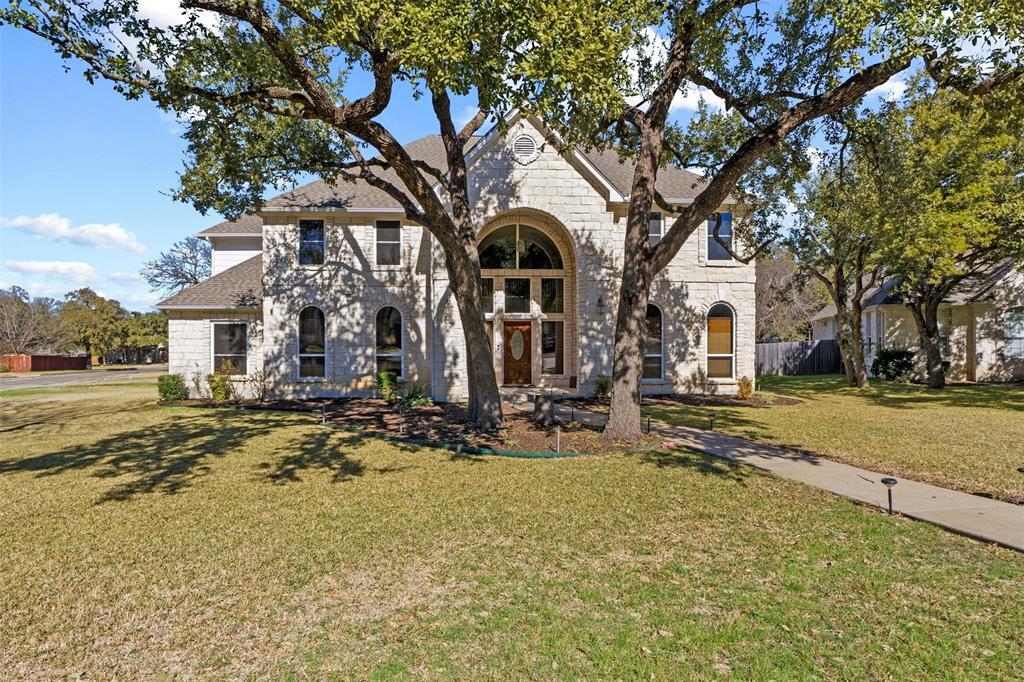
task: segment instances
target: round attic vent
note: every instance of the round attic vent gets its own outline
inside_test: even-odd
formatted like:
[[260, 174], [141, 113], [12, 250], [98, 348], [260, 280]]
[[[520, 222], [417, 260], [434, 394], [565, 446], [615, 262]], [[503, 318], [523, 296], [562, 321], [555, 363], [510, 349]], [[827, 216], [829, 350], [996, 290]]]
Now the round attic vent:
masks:
[[522, 164], [527, 164], [538, 158], [539, 152], [536, 141], [529, 135], [524, 134], [515, 138], [512, 145], [512, 155], [515, 160]]

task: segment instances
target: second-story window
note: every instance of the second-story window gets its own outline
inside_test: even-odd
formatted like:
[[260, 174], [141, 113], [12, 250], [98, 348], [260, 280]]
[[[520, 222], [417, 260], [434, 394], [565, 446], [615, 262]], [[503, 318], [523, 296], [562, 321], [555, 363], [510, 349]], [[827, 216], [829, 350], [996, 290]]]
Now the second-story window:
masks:
[[324, 261], [325, 243], [324, 239], [325, 235], [324, 220], [299, 220], [299, 265], [322, 265]]
[[663, 235], [663, 214], [660, 212], [651, 212], [649, 220], [649, 240], [652, 247], [657, 246]]
[[707, 230], [708, 234], [708, 261], [724, 261], [733, 260], [728, 251], [715, 238], [715, 229], [720, 219], [720, 225], [718, 225], [718, 237], [732, 248], [732, 218], [731, 213], [718, 213], [709, 218]]
[[401, 222], [396, 220], [376, 221], [376, 265], [401, 265]]

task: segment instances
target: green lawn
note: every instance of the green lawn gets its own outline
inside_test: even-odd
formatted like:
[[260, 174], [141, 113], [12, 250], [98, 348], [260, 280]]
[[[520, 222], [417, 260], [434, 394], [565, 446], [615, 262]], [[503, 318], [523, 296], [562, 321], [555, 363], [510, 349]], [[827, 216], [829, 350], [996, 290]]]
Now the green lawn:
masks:
[[742, 677], [838, 679], [952, 677], [1020, 679], [1024, 670], [1024, 556], [897, 517], [891, 517], [788, 481], [692, 454], [628, 455], [555, 460], [456, 458], [439, 451], [401, 447], [320, 426], [310, 415], [155, 406], [155, 388], [133, 385], [0, 399], [0, 663], [5, 677], [180, 677], [541, 679]]
[[900, 476], [974, 493], [980, 493], [1024, 504], [1024, 475], [1016, 470], [1024, 464], [1024, 389], [1023, 385], [950, 386], [939, 392], [920, 386], [878, 381], [866, 390], [848, 388], [841, 376], [832, 376], [766, 377], [759, 380], [758, 389], [767, 393], [798, 398], [801, 404], [767, 408], [735, 407], [708, 408], [684, 406], [644, 408], [653, 418], [705, 429], [709, 424], [708, 413], [714, 412], [716, 430], [809, 450], [874, 471]]

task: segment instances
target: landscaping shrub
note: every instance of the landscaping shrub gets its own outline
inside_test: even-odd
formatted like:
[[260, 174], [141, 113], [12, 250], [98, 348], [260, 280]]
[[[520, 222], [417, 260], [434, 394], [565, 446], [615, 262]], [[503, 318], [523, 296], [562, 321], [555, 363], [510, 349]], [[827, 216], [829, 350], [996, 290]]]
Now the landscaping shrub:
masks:
[[253, 372], [247, 377], [246, 382], [249, 388], [250, 395], [257, 400], [261, 401], [265, 400], [268, 388], [266, 371], [261, 369]]
[[598, 374], [595, 380], [595, 389], [594, 394], [596, 398], [603, 399], [608, 398], [610, 395], [612, 387], [612, 379], [608, 375], [602, 374]]
[[914, 366], [915, 353], [909, 350], [901, 349], [891, 349], [887, 348], [879, 350], [871, 366], [872, 374], [882, 377], [887, 380], [898, 381], [904, 381], [908, 380]]
[[194, 369], [191, 380], [192, 386], [192, 395], [196, 398], [202, 398], [205, 392], [203, 386], [204, 378], [200, 370], [198, 363], [194, 363]]
[[377, 387], [379, 397], [390, 403], [395, 401], [398, 397], [397, 384], [397, 377], [391, 372], [382, 371], [375, 374], [375, 380]]
[[211, 398], [215, 400], [231, 400], [235, 398], [234, 387], [231, 376], [237, 373], [237, 368], [229, 360], [224, 362], [216, 372], [207, 376], [207, 382], [210, 388]]
[[752, 399], [754, 394], [754, 383], [748, 376], [741, 376], [738, 380], [737, 394], [740, 400], [748, 401]]
[[168, 374], [162, 375], [158, 378], [158, 392], [161, 401], [170, 402], [184, 400], [188, 399], [189, 395], [184, 376], [180, 374]]

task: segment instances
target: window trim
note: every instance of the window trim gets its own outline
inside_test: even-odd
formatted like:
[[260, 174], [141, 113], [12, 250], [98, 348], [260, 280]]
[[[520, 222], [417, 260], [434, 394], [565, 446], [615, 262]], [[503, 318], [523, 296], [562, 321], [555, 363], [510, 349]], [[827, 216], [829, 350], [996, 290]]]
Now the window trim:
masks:
[[648, 302], [648, 308], [653, 307], [658, 311], [660, 332], [659, 347], [659, 353], [656, 354], [647, 352], [646, 323], [647, 318], [645, 310], [645, 338], [643, 362], [641, 368], [641, 375], [643, 374], [643, 364], [646, 364], [647, 357], [659, 357], [659, 377], [641, 377], [642, 383], [657, 384], [665, 382], [665, 320], [664, 313], [661, 307], [657, 304]]
[[228, 376], [235, 378], [240, 378], [249, 376], [249, 354], [250, 350], [249, 335], [249, 321], [239, 320], [221, 319], [223, 320], [210, 320], [210, 373], [216, 372], [216, 357], [219, 355], [223, 357], [237, 357], [239, 354], [217, 354], [215, 351], [216, 341], [215, 337], [216, 333], [216, 326], [221, 325], [242, 325], [246, 328], [244, 336], [246, 344], [246, 350], [245, 354], [246, 362], [246, 372], [242, 374], [233, 374]]
[[[404, 225], [400, 219], [376, 219], [374, 222], [374, 263], [376, 268], [399, 268], [403, 267], [405, 263], [404, 250]], [[380, 246], [382, 243], [387, 245], [394, 244], [398, 245], [399, 258], [398, 263], [391, 263], [383, 264], [379, 262], [380, 254]], [[397, 224], [399, 232], [397, 241], [381, 241], [380, 236], [381, 223], [393, 223]]]
[[705, 263], [709, 265], [731, 265], [739, 263], [730, 254], [726, 254], [727, 258], [712, 258], [711, 253], [711, 244], [714, 242], [717, 246], [717, 242], [714, 239], [714, 229], [712, 223], [716, 215], [729, 215], [729, 240], [730, 248], [734, 247], [735, 243], [734, 238], [734, 217], [732, 211], [716, 211], [705, 222]]
[[[300, 268], [315, 268], [322, 267], [326, 264], [327, 256], [327, 225], [325, 220], [321, 219], [300, 219], [297, 221], [298, 237], [297, 263]], [[321, 248], [321, 262], [317, 263], [302, 263], [302, 251], [304, 243], [302, 234], [303, 228], [303, 223], [319, 223], [322, 231], [323, 239], [319, 240]]]
[[[1016, 360], [1024, 359], [1024, 305], [1020, 306], [1013, 306], [1006, 309], [1001, 316], [1003, 325], [1003, 345], [1001, 352], [1004, 358]], [[1008, 318], [1012, 315], [1019, 316], [1019, 328], [1018, 335], [1009, 335], [1010, 329], [1008, 323]], [[1019, 353], [1016, 352], [1012, 354], [1006, 351], [1015, 343], [1019, 343], [1021, 349]]]
[[[705, 372], [709, 381], [714, 382], [732, 382], [736, 380], [736, 324], [737, 316], [735, 308], [730, 304], [724, 301], [717, 301], [709, 306], [705, 315]], [[711, 354], [707, 347], [708, 343], [710, 312], [719, 305], [725, 306], [731, 312], [730, 323], [730, 342], [731, 354]], [[711, 358], [729, 358], [731, 372], [729, 377], [710, 377], [709, 367]]]
[[[310, 304], [301, 309], [297, 317], [297, 333], [296, 337], [297, 345], [297, 352], [296, 377], [297, 381], [306, 382], [317, 382], [326, 381], [327, 375], [327, 321], [326, 314], [323, 309], [316, 305]], [[302, 314], [311, 308], [319, 311], [323, 319], [323, 353], [301, 353], [302, 345], [301, 339], [302, 327]], [[324, 360], [324, 374], [320, 376], [302, 376], [301, 371], [301, 360], [305, 357], [322, 357]]]
[[[404, 381], [406, 365], [404, 359], [405, 348], [404, 337], [404, 320], [405, 316], [397, 305], [390, 304], [383, 304], [376, 309], [374, 313], [373, 355], [374, 359], [374, 376], [379, 373], [378, 362], [378, 357], [398, 357], [400, 365], [400, 372], [397, 378], [398, 381]], [[377, 351], [377, 335], [380, 312], [387, 308], [392, 308], [398, 313], [399, 319], [399, 352], [381, 353]]]

